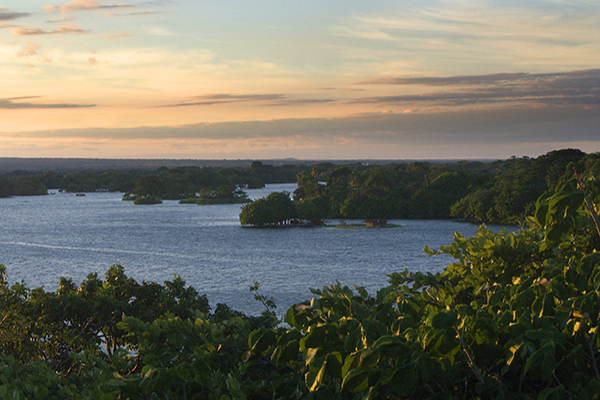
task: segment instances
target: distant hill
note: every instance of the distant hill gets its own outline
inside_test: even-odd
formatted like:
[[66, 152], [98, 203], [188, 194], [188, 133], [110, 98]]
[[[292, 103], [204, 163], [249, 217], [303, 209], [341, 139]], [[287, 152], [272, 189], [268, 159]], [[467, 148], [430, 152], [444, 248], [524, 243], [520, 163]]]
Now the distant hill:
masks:
[[[207, 167], [220, 167], [224, 168], [237, 167], [247, 167], [255, 160], [251, 159], [241, 160], [226, 159], [220, 160], [176, 159], [100, 159], [78, 158], [26, 158], [0, 157], [0, 174], [21, 170], [31, 172], [44, 172], [51, 171], [60, 173], [88, 171], [123, 170], [139, 169], [144, 170], [154, 170], [163, 166], [170, 168], [186, 166]], [[328, 162], [338, 165], [355, 163], [384, 165], [392, 163], [409, 163], [415, 161], [435, 163], [453, 163], [461, 160], [300, 160], [292, 158], [284, 159], [257, 159], [264, 164], [277, 166], [286, 165], [311, 165]], [[496, 160], [469, 160], [476, 161], [490, 162]]]

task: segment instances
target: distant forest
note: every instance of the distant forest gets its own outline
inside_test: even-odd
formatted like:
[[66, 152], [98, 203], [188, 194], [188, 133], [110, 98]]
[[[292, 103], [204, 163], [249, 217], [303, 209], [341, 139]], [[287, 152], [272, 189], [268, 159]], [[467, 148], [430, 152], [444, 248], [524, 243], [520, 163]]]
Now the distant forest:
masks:
[[47, 194], [48, 189], [60, 189], [66, 192], [83, 192], [106, 191], [131, 193], [140, 196], [157, 196], [163, 199], [184, 199], [196, 197], [204, 191], [227, 187], [258, 188], [270, 183], [298, 183], [294, 196], [294, 202], [317, 205], [325, 218], [445, 219], [450, 218], [507, 223], [520, 223], [535, 210], [535, 201], [543, 193], [572, 178], [575, 168], [581, 175], [600, 172], [600, 153], [585, 153], [574, 148], [550, 152], [537, 158], [524, 157], [492, 162], [468, 161], [442, 163], [428, 162], [393, 163], [382, 165], [366, 165], [359, 163], [341, 165], [323, 161], [312, 165], [267, 165], [256, 160], [246, 167], [202, 167], [194, 166], [160, 167], [150, 171], [142, 169], [74, 172], [53, 172], [35, 173], [18, 170], [0, 175], [0, 197]]

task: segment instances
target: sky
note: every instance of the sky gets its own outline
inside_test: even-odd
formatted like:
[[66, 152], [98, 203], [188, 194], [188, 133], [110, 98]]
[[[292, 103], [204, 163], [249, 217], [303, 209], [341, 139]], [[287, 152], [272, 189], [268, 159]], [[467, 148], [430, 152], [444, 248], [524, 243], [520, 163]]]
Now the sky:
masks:
[[549, 151], [569, 147], [589, 152], [600, 152], [600, 3], [596, 1], [485, 1], [374, 1], [166, 0], [79, 0], [63, 2], [28, 0], [0, 0], [0, 157], [170, 158], [187, 159], [501, 159], [513, 156], [536, 157]]

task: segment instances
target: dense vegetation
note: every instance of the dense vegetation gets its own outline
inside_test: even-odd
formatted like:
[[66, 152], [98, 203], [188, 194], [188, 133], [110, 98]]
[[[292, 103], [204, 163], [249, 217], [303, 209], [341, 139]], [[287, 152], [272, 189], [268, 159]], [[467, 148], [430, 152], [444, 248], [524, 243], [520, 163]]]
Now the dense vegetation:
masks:
[[249, 203], [242, 208], [239, 218], [242, 225], [246, 225], [263, 226], [263, 225], [276, 226], [286, 225], [298, 217], [298, 212], [296, 207], [293, 203], [288, 192], [273, 192], [264, 198], [258, 199]]
[[[452, 217], [483, 222], [495, 222], [515, 224], [524, 222], [526, 216], [533, 212], [536, 199], [544, 192], [569, 179], [575, 170], [585, 173], [600, 172], [600, 154], [585, 154], [578, 150], [568, 150], [551, 152], [536, 159], [523, 158], [491, 163], [464, 162], [451, 164], [429, 164], [416, 162], [409, 164], [389, 164], [385, 166], [365, 166], [361, 164], [338, 166], [329, 163], [315, 165], [310, 172], [299, 172], [296, 182], [298, 186], [293, 195], [293, 205], [286, 205], [287, 214], [282, 214], [282, 206], [266, 199], [261, 199], [244, 207], [240, 216], [241, 225], [272, 226], [296, 219], [317, 224], [326, 218], [371, 219], [443, 219]], [[270, 214], [278, 214], [276, 219]]]
[[[578, 150], [567, 149], [548, 153], [535, 159], [517, 158], [491, 163], [465, 162], [449, 164], [431, 164], [416, 162], [409, 164], [389, 164], [385, 166], [364, 166], [360, 164], [336, 167], [332, 164], [316, 164], [310, 173], [300, 173], [297, 180], [298, 188], [294, 193], [294, 199], [300, 205], [302, 201], [319, 199], [327, 208], [326, 217], [333, 218], [443, 219], [453, 217], [472, 220], [508, 223], [520, 223], [534, 211], [536, 199], [544, 192], [569, 179], [575, 167], [580, 173], [600, 172], [600, 153], [586, 154]], [[318, 184], [324, 180], [326, 184]]]
[[429, 219], [458, 218], [486, 222], [520, 223], [534, 211], [536, 199], [544, 192], [569, 179], [575, 167], [581, 174], [600, 173], [600, 153], [586, 154], [578, 150], [567, 149], [552, 152], [537, 158], [516, 158], [488, 163], [467, 161], [443, 164], [419, 162], [381, 165], [348, 164], [340, 166], [329, 163], [319, 163], [311, 167], [287, 165], [276, 167], [256, 161], [246, 168], [203, 168], [195, 167], [159, 168], [151, 174], [140, 170], [123, 171], [86, 172], [62, 174], [54, 173], [34, 174], [18, 171], [0, 177], [0, 196], [45, 194], [48, 188], [59, 188], [68, 192], [80, 192], [101, 190], [126, 192], [125, 199], [143, 198], [137, 202], [154, 203], [167, 199], [178, 199], [190, 203], [211, 204], [245, 202], [245, 198], [237, 190], [241, 187], [262, 187], [266, 183], [287, 183], [296, 181], [299, 187], [294, 193], [295, 212], [303, 220], [317, 222], [325, 218]]
[[539, 197], [529, 227], [513, 234], [504, 230], [496, 234], [482, 226], [475, 237], [465, 238], [457, 232], [451, 245], [436, 251], [425, 249], [431, 254], [448, 253], [456, 260], [442, 272], [434, 275], [407, 271], [391, 274], [389, 284], [373, 296], [360, 287], [351, 288], [336, 285], [313, 291], [314, 299], [292, 306], [285, 315], [285, 324], [278, 324], [272, 313], [273, 301], [258, 292], [257, 283], [251, 289], [267, 309], [262, 317], [248, 317], [221, 305], [211, 314], [205, 299], [177, 278], [162, 285], [131, 280], [118, 265], [110, 268], [104, 281], [92, 274], [77, 288], [73, 282], [63, 278], [56, 293], [26, 287], [19, 283], [9, 286], [3, 273], [0, 280], [0, 398], [112, 399], [410, 399], [599, 399], [600, 391], [599, 353], [600, 349], [600, 233], [596, 205], [600, 203], [600, 181], [590, 174], [585, 183], [571, 178]]
[[224, 187], [231, 188], [229, 192], [233, 195], [236, 187], [261, 188], [267, 183], [289, 183], [296, 179], [297, 174], [308, 169], [307, 167], [288, 165], [276, 167], [256, 161], [246, 168], [217, 168], [179, 167], [171, 169], [162, 167], [151, 173], [140, 170], [120, 171], [116, 170], [97, 172], [80, 172], [59, 174], [54, 172], [39, 174], [18, 171], [0, 176], [0, 197], [19, 195], [35, 195], [46, 194], [49, 188], [59, 189], [66, 192], [83, 192], [106, 191], [127, 193], [132, 200], [138, 197], [156, 196], [162, 199], [179, 199], [198, 198], [205, 192], [205, 198], [210, 198], [210, 192], [217, 192]]

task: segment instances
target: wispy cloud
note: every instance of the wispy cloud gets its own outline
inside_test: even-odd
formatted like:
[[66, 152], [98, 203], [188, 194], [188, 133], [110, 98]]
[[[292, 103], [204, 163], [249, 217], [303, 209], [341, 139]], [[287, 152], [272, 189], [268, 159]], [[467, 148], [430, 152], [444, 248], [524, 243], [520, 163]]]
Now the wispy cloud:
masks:
[[253, 94], [245, 95], [223, 94], [213, 94], [211, 95], [206, 95], [196, 96], [190, 101], [162, 106], [166, 107], [207, 106], [221, 104], [245, 102], [259, 102], [266, 106], [284, 106], [308, 104], [333, 102], [333, 99], [290, 99], [287, 95], [279, 94]]
[[425, 102], [431, 105], [457, 106], [492, 103], [530, 103], [536, 105], [546, 104], [569, 105], [600, 105], [600, 69], [557, 73], [534, 74], [522, 73], [506, 73], [474, 76], [395, 78], [380, 78], [362, 82], [362, 84], [377, 85], [394, 85], [403, 86], [412, 85], [428, 87], [444, 87], [445, 90], [419, 94], [369, 97], [357, 99], [351, 102], [356, 103], [404, 104]]
[[6, 7], [1, 7], [0, 5], [0, 21], [14, 20], [15, 19], [29, 16], [31, 14], [29, 13], [17, 12], [13, 12], [9, 11]]
[[95, 104], [83, 104], [61, 103], [43, 103], [21, 102], [21, 100], [28, 100], [33, 99], [40, 98], [40, 96], [27, 96], [23, 97], [16, 97], [10, 98], [0, 99], [0, 109], [16, 110], [19, 109], [55, 109], [78, 108], [95, 107]]
[[24, 58], [28, 58], [28, 57], [33, 55], [37, 55], [37, 51], [41, 46], [37, 44], [31, 42], [27, 42], [27, 46], [22, 50], [17, 52], [17, 56]]
[[471, 76], [439, 77], [425, 77], [403, 78], [398, 77], [378, 78], [360, 82], [357, 83], [361, 84], [411, 85], [434, 86], [463, 85], [471, 85], [492, 84], [510, 81], [513, 81], [527, 77], [531, 77], [531, 75], [526, 73], [500, 73], [496, 74], [492, 74]]
[[148, 26], [150, 27], [146, 27], [146, 32], [149, 34], [157, 36], [173, 36], [176, 35], [172, 32], [168, 30], [163, 27], [157, 26]]
[[142, 11], [140, 12], [133, 12], [124, 14], [120, 14], [109, 12], [105, 12], [103, 15], [107, 17], [111, 17], [132, 16], [142, 16], [156, 14], [163, 14], [163, 12], [155, 11]]
[[540, 71], [550, 68], [593, 68], [598, 65], [597, 40], [599, 29], [600, 8], [592, 1], [500, 2], [435, 1], [419, 3], [411, 6], [406, 2], [401, 2], [384, 14], [378, 12], [361, 14], [345, 20], [341, 19], [338, 25], [330, 29], [332, 34], [348, 39], [351, 46], [360, 48], [364, 54], [372, 54], [383, 49], [399, 55], [402, 59], [412, 60], [424, 70], [437, 61], [446, 60], [443, 70], [458, 71], [457, 65], [486, 65], [489, 70], [495, 66], [502, 68], [534, 68]]
[[132, 36], [127, 32], [129, 31], [125, 31], [120, 33], [109, 35], [105, 34], [101, 35], [105, 38], [109, 39], [113, 39], [123, 37]]
[[126, 15], [131, 16], [139, 16], [157, 14], [162, 14], [162, 12], [156, 11], [146, 11], [142, 12], [135, 12], [126, 14]]
[[304, 105], [308, 104], [329, 103], [334, 102], [337, 100], [333, 99], [289, 99], [285, 100], [282, 100], [268, 105], [273, 106], [283, 106]]
[[74, 18], [71, 16], [65, 16], [61, 15], [61, 16], [48, 19], [47, 22], [54, 23], [59, 23], [72, 21]]
[[61, 6], [52, 5], [48, 5], [41, 7], [49, 13], [54, 13], [58, 12], [62, 13], [73, 12], [85, 11], [100, 10], [115, 9], [126, 8], [137, 8], [133, 5], [115, 4], [107, 4], [109, 5], [101, 4], [105, 2], [101, 0], [76, 0]]
[[49, 30], [38, 28], [15, 28], [11, 29], [11, 34], [14, 36], [33, 36], [40, 35], [63, 34], [84, 34], [90, 31], [73, 24], [68, 25], [60, 26], [53, 30]]
[[210, 95], [202, 95], [193, 97], [191, 101], [168, 105], [162, 107], [174, 107], [197, 106], [201, 106], [239, 102], [255, 102], [259, 101], [262, 102], [282, 99], [284, 97], [279, 94], [256, 94], [244, 95], [222, 94], [214, 94]]

